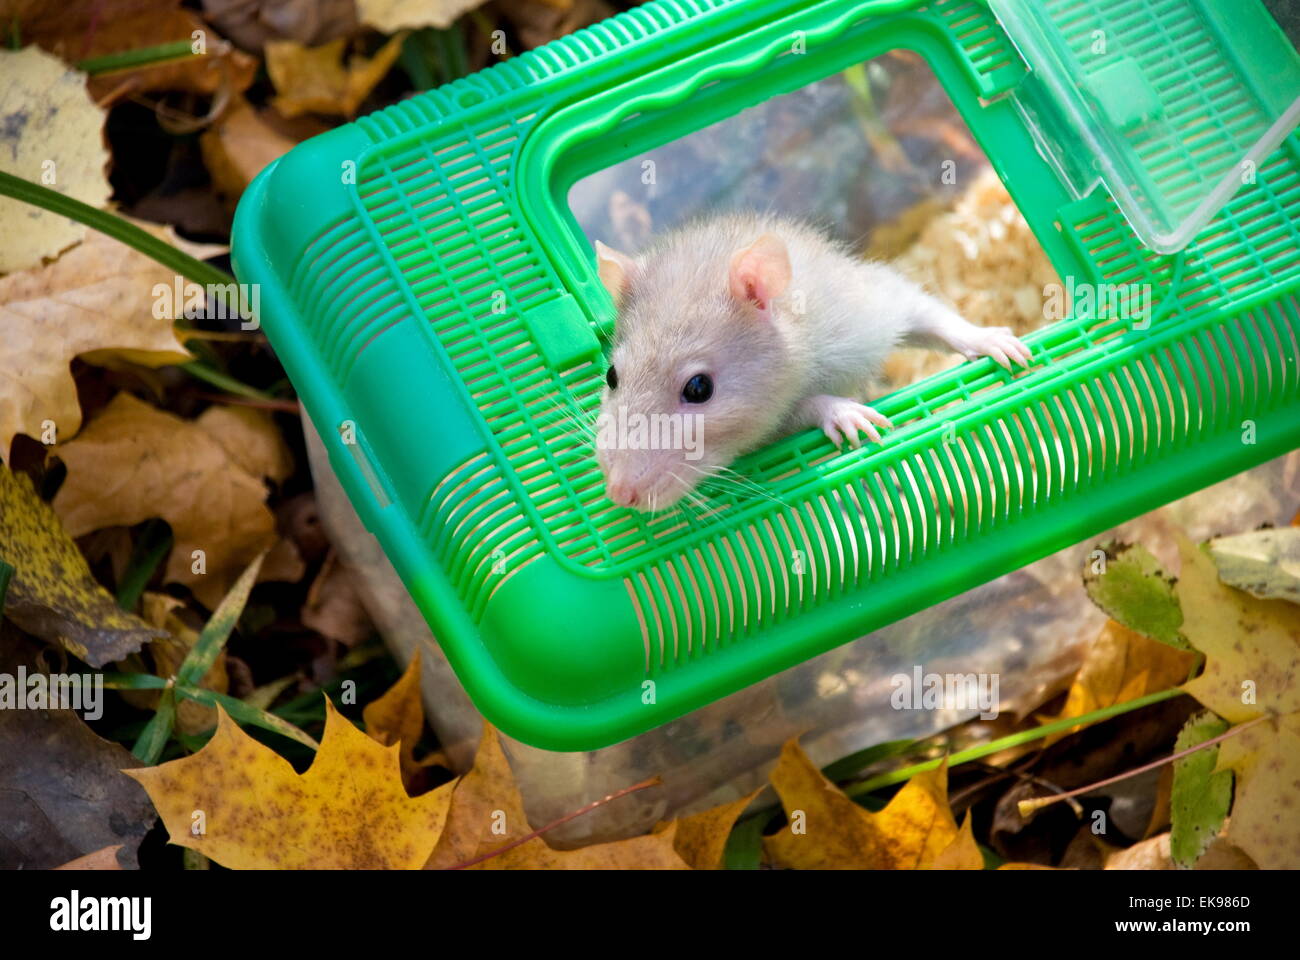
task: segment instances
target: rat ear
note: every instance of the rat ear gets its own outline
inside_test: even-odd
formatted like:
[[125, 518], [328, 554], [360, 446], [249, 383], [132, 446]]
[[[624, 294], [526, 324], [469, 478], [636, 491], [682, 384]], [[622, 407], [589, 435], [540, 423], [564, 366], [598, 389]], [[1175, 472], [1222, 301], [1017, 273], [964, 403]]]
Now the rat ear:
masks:
[[761, 236], [750, 245], [736, 252], [731, 258], [729, 272], [729, 287], [733, 296], [740, 300], [753, 302], [761, 309], [767, 309], [772, 301], [782, 295], [789, 285], [792, 273], [788, 252], [785, 243], [773, 234], [768, 233]]
[[636, 262], [630, 257], [607, 246], [598, 240], [595, 244], [599, 279], [617, 305], [620, 303], [625, 293]]

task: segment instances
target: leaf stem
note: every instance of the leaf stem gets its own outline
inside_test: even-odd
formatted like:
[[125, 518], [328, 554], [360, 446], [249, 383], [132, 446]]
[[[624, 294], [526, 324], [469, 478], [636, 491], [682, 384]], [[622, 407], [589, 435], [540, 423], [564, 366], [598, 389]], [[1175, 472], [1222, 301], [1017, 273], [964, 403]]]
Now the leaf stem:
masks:
[[1224, 733], [1188, 748], [1134, 769], [1070, 791], [1048, 797], [1036, 798], [1018, 802], [1018, 808], [1022, 817], [1058, 801], [1076, 797], [1141, 774], [1184, 758], [1191, 754], [1214, 745], [1270, 718], [1270, 715], [1266, 714], [1253, 720], [1234, 726]]

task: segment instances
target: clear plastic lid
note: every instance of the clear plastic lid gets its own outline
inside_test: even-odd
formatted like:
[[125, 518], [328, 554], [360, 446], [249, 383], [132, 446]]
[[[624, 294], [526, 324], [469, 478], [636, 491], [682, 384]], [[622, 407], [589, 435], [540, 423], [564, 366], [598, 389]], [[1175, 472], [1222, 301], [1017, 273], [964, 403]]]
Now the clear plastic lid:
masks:
[[1182, 250], [1238, 190], [1255, 179], [1260, 164], [1300, 122], [1300, 4], [1294, 0], [988, 0], [1031, 71], [1014, 95], [1046, 155], [1078, 198], [1104, 183], [1144, 244], [1160, 253]]

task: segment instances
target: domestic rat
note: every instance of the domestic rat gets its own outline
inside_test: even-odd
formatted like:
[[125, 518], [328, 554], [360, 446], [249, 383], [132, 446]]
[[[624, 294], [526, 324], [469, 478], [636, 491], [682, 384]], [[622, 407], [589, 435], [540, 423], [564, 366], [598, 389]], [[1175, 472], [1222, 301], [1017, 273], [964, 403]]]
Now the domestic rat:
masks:
[[970, 359], [987, 356], [1004, 367], [1029, 364], [1030, 350], [1006, 328], [978, 328], [890, 266], [860, 259], [809, 224], [773, 215], [731, 214], [702, 218], [656, 238], [644, 252], [632, 257], [596, 242], [599, 278], [618, 306], [614, 338], [597, 425], [597, 456], [611, 501], [649, 513], [672, 506], [739, 456], [781, 436], [811, 426], [820, 427], [834, 443], [860, 446], [860, 434], [879, 442], [879, 428], [892, 426], [885, 416], [860, 401], [868, 383], [894, 348], [905, 345], [947, 347]]

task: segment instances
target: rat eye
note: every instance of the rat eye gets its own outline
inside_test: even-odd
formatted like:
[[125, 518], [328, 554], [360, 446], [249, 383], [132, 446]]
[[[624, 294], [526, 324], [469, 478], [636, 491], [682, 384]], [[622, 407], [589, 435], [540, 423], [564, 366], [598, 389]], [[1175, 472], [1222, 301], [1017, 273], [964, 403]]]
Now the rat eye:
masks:
[[607, 370], [606, 379], [607, 384], [610, 390], [615, 390], [618, 385], [618, 377], [614, 366], [611, 365]]
[[713, 393], [714, 386], [711, 377], [706, 374], [696, 374], [685, 385], [682, 392], [682, 397], [687, 403], [700, 404], [709, 400]]

